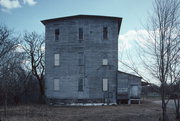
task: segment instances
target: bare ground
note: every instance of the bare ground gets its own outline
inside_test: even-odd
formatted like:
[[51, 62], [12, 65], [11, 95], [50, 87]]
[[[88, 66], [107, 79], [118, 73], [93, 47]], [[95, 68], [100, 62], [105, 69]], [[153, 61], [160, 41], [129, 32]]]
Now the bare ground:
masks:
[[[134, 104], [130, 105], [124, 104], [126, 105], [108, 106], [93, 106], [89, 107], [77, 106], [72, 107], [68, 106], [59, 106], [53, 107], [55, 106], [41, 105], [26, 105], [14, 106], [8, 107], [7, 113], [7, 117], [5, 119], [4, 114], [4, 110], [3, 107], [0, 107], [0, 119], [4, 121], [6, 119], [8, 121], [159, 121], [159, 120], [161, 113], [161, 109], [160, 105], [154, 104], [150, 102], [146, 102], [142, 104]], [[171, 121], [175, 121], [174, 118], [174, 112], [172, 109], [168, 109], [168, 113], [170, 120]]]

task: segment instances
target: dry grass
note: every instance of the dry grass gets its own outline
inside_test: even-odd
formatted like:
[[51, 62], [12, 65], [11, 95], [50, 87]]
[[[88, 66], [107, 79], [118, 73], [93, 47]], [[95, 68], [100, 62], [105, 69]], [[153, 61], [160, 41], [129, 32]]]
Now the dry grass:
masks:
[[159, 96], [142, 96], [142, 99], [145, 100], [152, 101], [161, 100], [161, 97]]
[[[114, 106], [102, 106], [82, 107], [78, 106], [76, 107], [60, 106], [56, 107], [45, 105], [26, 105], [14, 106], [8, 107], [7, 116], [6, 120], [9, 121], [159, 121], [159, 119], [161, 111], [161, 107], [158, 105], [147, 102], [143, 103], [145, 104], [122, 105]], [[1, 120], [5, 120], [3, 108], [1, 106], [0, 111], [0, 116]], [[173, 112], [171, 110], [168, 112], [171, 117], [173, 113]], [[173, 121], [172, 119], [169, 121]]]

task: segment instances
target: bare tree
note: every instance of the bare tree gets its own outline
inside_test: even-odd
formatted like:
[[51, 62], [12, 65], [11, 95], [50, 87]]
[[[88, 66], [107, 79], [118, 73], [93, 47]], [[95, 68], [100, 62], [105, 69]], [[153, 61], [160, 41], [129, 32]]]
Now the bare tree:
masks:
[[162, 121], [164, 121], [168, 120], [167, 118], [166, 109], [168, 101], [165, 100], [168, 99], [168, 93], [170, 92], [167, 92], [166, 87], [171, 82], [170, 87], [175, 80], [171, 80], [171, 76], [170, 74], [172, 70], [171, 68], [174, 66], [174, 61], [176, 61], [180, 53], [180, 43], [179, 39], [180, 35], [180, 15], [179, 17], [180, 9], [180, 1], [174, 0], [155, 0], [154, 9], [154, 14], [151, 18], [151, 19], [148, 30], [149, 36], [149, 40], [150, 40], [146, 45], [148, 51], [144, 52], [149, 55], [151, 64], [146, 64], [146, 67], [150, 70], [151, 74], [157, 78], [159, 80], [161, 89], [162, 110]]
[[[145, 66], [149, 71], [152, 76], [156, 77], [156, 78], [160, 83], [160, 89], [162, 104], [162, 121], [164, 121], [168, 120], [167, 114], [166, 110], [168, 101], [169, 97], [171, 91], [171, 87], [172, 85], [175, 81], [172, 77], [170, 73], [172, 73], [172, 69], [176, 66], [177, 70], [180, 67], [177, 67], [174, 62], [179, 58], [180, 50], [180, 43], [179, 39], [180, 35], [180, 1], [174, 0], [155, 0], [154, 5], [154, 10], [149, 22], [148, 25], [147, 31], [149, 36], [142, 51], [143, 51], [145, 55], [142, 55], [143, 59], [142, 59]], [[167, 85], [169, 85], [169, 89], [167, 89]]]
[[44, 37], [43, 37], [40, 35], [34, 32], [30, 33], [28, 33], [26, 32], [23, 38], [24, 42], [23, 40], [23, 48], [25, 51], [27, 55], [27, 62], [30, 62], [27, 65], [27, 67], [30, 71], [31, 69], [32, 74], [35, 76], [38, 81], [40, 91], [41, 97], [40, 95], [40, 100], [41, 102], [44, 101], [44, 92], [45, 94], [44, 89]]
[[[141, 62], [152, 77], [156, 79], [159, 82], [160, 86], [160, 91], [162, 103], [162, 121], [166, 121], [168, 120], [167, 111], [167, 106], [168, 100], [173, 91], [172, 90], [174, 83], [176, 83], [179, 78], [180, 63], [179, 59], [180, 59], [180, 9], [180, 1], [178, 0], [154, 0], [153, 8], [153, 12], [150, 16], [148, 21], [147, 22], [147, 26], [146, 30], [148, 35], [142, 47], [142, 43], [138, 43], [138, 46], [140, 49], [139, 55]], [[138, 70], [136, 64], [135, 66], [133, 62], [132, 65], [131, 65], [124, 63], [124, 65], [135, 72], [136, 74], [141, 75]]]
[[9, 66], [6, 66], [13, 57], [10, 53], [11, 53], [16, 49], [18, 42], [18, 37], [16, 37], [14, 36], [14, 32], [6, 27], [5, 25], [0, 25], [0, 79], [1, 91], [3, 92], [2, 95], [3, 93], [3, 98], [0, 100], [3, 100], [4, 104], [4, 108], [5, 116], [6, 116], [7, 103], [8, 93], [8, 88], [7, 84], [9, 82], [5, 79], [7, 79], [7, 77], [11, 77], [9, 76], [5, 76], [9, 73], [10, 69], [9, 71]]
[[2, 65], [6, 62], [8, 58], [6, 58], [6, 56], [8, 53], [16, 48], [18, 43], [18, 37], [16, 37], [14, 36], [14, 32], [6, 27], [5, 25], [0, 25], [0, 67], [2, 67]]

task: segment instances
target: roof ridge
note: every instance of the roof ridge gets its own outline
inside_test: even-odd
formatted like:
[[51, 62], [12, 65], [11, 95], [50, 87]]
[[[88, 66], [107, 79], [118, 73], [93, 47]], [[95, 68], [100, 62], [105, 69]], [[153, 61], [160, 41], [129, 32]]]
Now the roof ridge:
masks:
[[61, 20], [70, 19], [76, 17], [96, 17], [109, 18], [117, 19], [121, 20], [123, 18], [120, 17], [110, 16], [96, 15], [90, 15], [78, 14], [80, 15], [75, 15], [62, 17], [54, 18], [50, 19], [42, 20], [41, 21], [44, 25], [48, 23]]

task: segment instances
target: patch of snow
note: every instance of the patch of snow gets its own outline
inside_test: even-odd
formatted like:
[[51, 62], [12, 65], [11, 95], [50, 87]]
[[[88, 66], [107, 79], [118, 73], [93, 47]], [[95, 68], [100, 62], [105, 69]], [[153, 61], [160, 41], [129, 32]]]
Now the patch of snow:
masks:
[[[106, 103], [74, 103], [70, 104], [66, 104], [69, 106], [105, 106], [109, 104]], [[115, 103], [111, 103], [108, 105], [118, 105]]]

